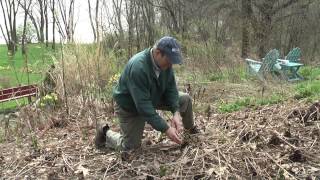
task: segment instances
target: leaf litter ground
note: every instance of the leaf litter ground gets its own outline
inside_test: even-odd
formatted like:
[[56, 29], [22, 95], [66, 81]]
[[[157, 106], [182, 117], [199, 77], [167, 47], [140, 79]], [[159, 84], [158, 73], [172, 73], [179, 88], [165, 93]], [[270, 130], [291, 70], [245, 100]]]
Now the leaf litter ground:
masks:
[[159, 133], [153, 130], [150, 126], [146, 126], [142, 148], [133, 152], [125, 153], [107, 150], [101, 151], [94, 148], [93, 140], [95, 132], [95, 121], [112, 123], [112, 129], [118, 131], [115, 118], [112, 117], [110, 107], [103, 103], [94, 102], [88, 103], [80, 103], [76, 100], [71, 101], [73, 105], [68, 116], [61, 109], [42, 111], [38, 110], [31, 106], [23, 108], [10, 123], [15, 125], [7, 125], [6, 141], [0, 144], [0, 176], [4, 179], [14, 178], [37, 179], [157, 179], [215, 179], [219, 178], [244, 179], [252, 178], [259, 179], [320, 179], [320, 123], [318, 119], [304, 121], [297, 113], [305, 111], [310, 105], [294, 101], [273, 105], [269, 105], [253, 109], [245, 109], [241, 111], [226, 114], [206, 113], [195, 113], [196, 124], [202, 132], [198, 135], [186, 136], [187, 145], [179, 146], [172, 143]]

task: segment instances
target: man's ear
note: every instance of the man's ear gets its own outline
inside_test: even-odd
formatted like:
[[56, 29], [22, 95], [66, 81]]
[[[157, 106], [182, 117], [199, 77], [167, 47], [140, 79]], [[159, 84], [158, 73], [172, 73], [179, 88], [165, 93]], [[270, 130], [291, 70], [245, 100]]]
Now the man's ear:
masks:
[[155, 49], [154, 51], [156, 55], [161, 54], [161, 51], [159, 49]]
[[155, 49], [154, 51], [154, 55], [155, 59], [159, 59], [157, 58], [162, 57], [162, 54], [160, 50], [159, 49]]

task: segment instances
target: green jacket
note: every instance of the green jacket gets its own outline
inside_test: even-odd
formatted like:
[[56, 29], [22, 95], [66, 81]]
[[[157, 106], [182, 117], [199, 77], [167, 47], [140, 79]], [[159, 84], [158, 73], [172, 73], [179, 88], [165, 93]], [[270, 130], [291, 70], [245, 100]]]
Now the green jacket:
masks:
[[171, 68], [160, 72], [159, 78], [157, 78], [153, 69], [153, 65], [150, 53], [150, 48], [138, 53], [131, 58], [127, 64], [113, 92], [113, 98], [120, 107], [130, 112], [135, 112], [143, 118], [155, 129], [164, 133], [169, 127], [164, 119], [160, 117], [155, 108], [160, 106], [165, 106], [169, 108], [172, 113], [176, 112], [178, 109], [178, 93], [173, 69]]

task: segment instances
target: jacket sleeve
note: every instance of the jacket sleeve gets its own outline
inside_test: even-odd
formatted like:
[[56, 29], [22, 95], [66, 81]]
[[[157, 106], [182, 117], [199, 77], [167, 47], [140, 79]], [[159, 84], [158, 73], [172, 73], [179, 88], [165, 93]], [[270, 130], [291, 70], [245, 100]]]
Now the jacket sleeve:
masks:
[[169, 127], [165, 120], [158, 114], [152, 104], [147, 74], [142, 68], [131, 68], [128, 78], [127, 85], [128, 88], [135, 104], [135, 106], [139, 114], [143, 118], [155, 129], [162, 132], [165, 132]]
[[164, 95], [165, 103], [169, 108], [169, 110], [173, 113], [177, 111], [178, 111], [179, 107], [179, 97], [177, 87], [173, 70], [171, 69], [170, 75], [168, 79], [168, 85], [166, 90], [165, 91]]

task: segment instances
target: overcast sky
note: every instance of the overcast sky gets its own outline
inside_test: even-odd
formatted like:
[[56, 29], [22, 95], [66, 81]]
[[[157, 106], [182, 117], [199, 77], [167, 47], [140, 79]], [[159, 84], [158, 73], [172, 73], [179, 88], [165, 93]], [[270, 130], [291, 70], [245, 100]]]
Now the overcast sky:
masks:
[[[76, 0], [75, 3], [75, 19], [77, 23], [76, 24], [75, 34], [74, 38], [76, 42], [80, 42], [89, 43], [93, 41], [93, 35], [90, 23], [88, 12], [88, 5], [86, 0]], [[24, 13], [23, 13], [20, 8], [20, 12], [18, 14], [17, 21], [17, 25], [23, 25], [23, 19]], [[49, 31], [49, 38], [51, 41], [52, 37], [52, 30], [51, 25], [52, 27], [52, 21], [50, 18]], [[2, 11], [0, 11], [0, 23], [4, 29], [4, 20]], [[5, 41], [2, 33], [0, 29], [0, 43], [4, 45]], [[58, 34], [59, 33], [56, 33], [57, 37], [56, 36], [57, 41], [59, 39]], [[94, 3], [95, 0], [91, 0], [93, 5]]]

